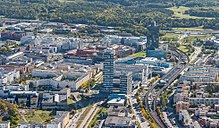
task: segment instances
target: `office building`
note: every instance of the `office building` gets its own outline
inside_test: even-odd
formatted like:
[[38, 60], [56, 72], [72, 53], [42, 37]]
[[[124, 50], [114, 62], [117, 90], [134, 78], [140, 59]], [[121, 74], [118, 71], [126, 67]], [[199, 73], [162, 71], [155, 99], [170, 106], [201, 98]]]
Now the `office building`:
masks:
[[114, 51], [111, 49], [105, 49], [103, 55], [104, 60], [103, 67], [103, 87], [102, 91], [105, 92], [111, 93], [113, 88], [113, 79], [114, 75], [113, 77], [114, 73]]
[[120, 76], [120, 93], [129, 95], [130, 93], [131, 95], [132, 89], [132, 73], [130, 72], [122, 72]]
[[139, 81], [143, 82], [146, 81], [149, 76], [149, 72], [150, 74], [148, 66], [142, 65], [138, 65], [122, 64], [116, 64], [115, 66], [115, 70], [118, 71], [122, 72], [123, 71], [128, 72], [132, 72], [132, 80], [135, 81]]
[[153, 22], [155, 23], [147, 27], [148, 30], [147, 35], [146, 51], [148, 54], [148, 50], [154, 50], [159, 47], [159, 28], [156, 24], [156, 22]]

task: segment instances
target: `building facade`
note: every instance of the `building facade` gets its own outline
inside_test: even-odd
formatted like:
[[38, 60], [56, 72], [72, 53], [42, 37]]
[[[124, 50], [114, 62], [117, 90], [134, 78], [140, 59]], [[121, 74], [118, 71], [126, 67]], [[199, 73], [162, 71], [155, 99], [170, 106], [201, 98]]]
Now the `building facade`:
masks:
[[113, 84], [114, 70], [114, 51], [111, 49], [108, 49], [104, 50], [103, 56], [104, 60], [103, 65], [103, 87], [102, 91], [105, 92], [111, 93], [113, 88]]
[[130, 72], [126, 73], [128, 72], [122, 72], [120, 76], [120, 93], [129, 95], [130, 93], [131, 95], [132, 89], [132, 73]]
[[149, 50], [154, 50], [159, 47], [159, 28], [156, 24], [156, 22], [153, 22], [155, 23], [147, 27], [148, 30], [147, 35], [146, 51], [147, 53], [148, 51]]

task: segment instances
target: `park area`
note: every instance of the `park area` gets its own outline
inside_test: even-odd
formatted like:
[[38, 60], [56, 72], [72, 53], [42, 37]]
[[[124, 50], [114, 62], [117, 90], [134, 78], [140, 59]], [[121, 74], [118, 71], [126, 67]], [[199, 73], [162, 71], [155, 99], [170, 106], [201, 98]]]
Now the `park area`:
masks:
[[26, 122], [34, 122], [47, 123], [53, 119], [54, 117], [53, 118], [52, 113], [51, 111], [47, 111], [39, 110], [32, 109], [28, 110], [23, 110], [23, 112], [25, 112], [23, 116], [23, 120]]

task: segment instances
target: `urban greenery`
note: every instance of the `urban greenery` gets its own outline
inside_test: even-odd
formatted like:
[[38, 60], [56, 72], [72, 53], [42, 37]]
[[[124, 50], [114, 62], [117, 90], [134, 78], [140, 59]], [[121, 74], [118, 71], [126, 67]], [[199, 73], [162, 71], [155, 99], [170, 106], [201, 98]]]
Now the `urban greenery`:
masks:
[[87, 92], [92, 88], [95, 86], [95, 81], [93, 80], [88, 80], [88, 81], [82, 84], [79, 88], [81, 90], [85, 90]]
[[138, 57], [145, 57], [146, 56], [146, 52], [139, 52], [137, 53], [136, 53], [130, 56], [137, 58]]
[[206, 89], [206, 91], [210, 94], [214, 93], [218, 93], [219, 91], [219, 86], [207, 86]]
[[24, 115], [24, 116], [28, 122], [41, 122], [42, 123], [50, 121], [54, 118], [53, 117], [50, 111], [35, 110], [30, 110], [30, 112]]
[[165, 92], [161, 95], [160, 104], [161, 102], [161, 106], [160, 106], [162, 110], [166, 109], [168, 101], [168, 97], [169, 99], [167, 92]]
[[16, 104], [12, 104], [5, 101], [1, 99], [0, 100], [0, 104], [1, 120], [4, 121], [10, 121], [12, 125], [12, 127], [15, 125], [17, 125], [20, 119], [20, 116], [18, 110], [18, 106]]
[[91, 128], [95, 127], [98, 122], [98, 120], [102, 117], [107, 115], [106, 110], [106, 108], [100, 108], [102, 109], [98, 110], [97, 114], [95, 115], [88, 127]]

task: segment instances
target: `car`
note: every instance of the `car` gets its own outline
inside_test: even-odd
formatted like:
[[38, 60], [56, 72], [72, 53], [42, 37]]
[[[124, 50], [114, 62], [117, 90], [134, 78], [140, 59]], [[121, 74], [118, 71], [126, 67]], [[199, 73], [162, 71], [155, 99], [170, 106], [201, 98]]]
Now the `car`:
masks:
[[160, 80], [160, 84], [166, 84], [167, 83], [166, 80]]
[[172, 119], [174, 118], [170, 119], [171, 123], [174, 125], [176, 125], [176, 123], [174, 119]]
[[141, 118], [141, 122], [145, 122], [145, 119], [143, 118]]

